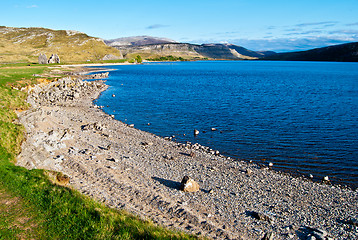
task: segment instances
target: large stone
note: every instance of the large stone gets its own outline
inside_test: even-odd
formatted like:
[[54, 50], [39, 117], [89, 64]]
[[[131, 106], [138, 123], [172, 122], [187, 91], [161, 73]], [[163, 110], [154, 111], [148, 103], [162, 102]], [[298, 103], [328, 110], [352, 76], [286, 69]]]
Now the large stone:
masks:
[[49, 64], [54, 63], [60, 63], [60, 59], [58, 55], [56, 54], [52, 54], [48, 61]]
[[324, 240], [328, 238], [329, 238], [328, 233], [328, 232], [322, 229], [312, 227], [308, 226], [303, 226], [305, 227], [301, 227], [301, 230], [306, 230], [309, 234], [310, 235], [314, 237], [315, 239], [320, 240]]
[[251, 211], [251, 216], [257, 219], [257, 220], [266, 221], [270, 223], [274, 220], [273, 219], [267, 215], [263, 213], [259, 212], [257, 212], [253, 211], [252, 213]]
[[272, 232], [267, 232], [262, 239], [263, 240], [273, 240], [274, 238], [274, 233]]
[[41, 64], [47, 64], [48, 63], [47, 58], [48, 57], [44, 54], [40, 54], [38, 58], [38, 63]]
[[184, 176], [184, 177], [181, 182], [181, 186], [180, 189], [185, 192], [195, 192], [199, 190], [200, 188], [198, 183], [188, 176]]
[[90, 75], [91, 77], [91, 78], [95, 79], [99, 79], [108, 78], [109, 74], [109, 72], [106, 72], [102, 73], [94, 74]]
[[194, 136], [197, 136], [199, 134], [199, 130], [195, 129], [194, 130]]

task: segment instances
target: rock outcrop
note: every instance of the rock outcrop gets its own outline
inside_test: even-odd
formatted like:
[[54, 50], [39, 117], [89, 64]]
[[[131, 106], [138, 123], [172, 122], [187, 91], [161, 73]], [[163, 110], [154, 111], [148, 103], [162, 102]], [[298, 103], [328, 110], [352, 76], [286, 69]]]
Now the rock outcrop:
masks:
[[187, 58], [199, 58], [222, 59], [255, 59], [266, 56], [273, 53], [265, 52], [260, 52], [252, 51], [242, 47], [231, 44], [204, 44], [200, 45], [185, 43], [161, 43], [163, 44], [140, 45], [130, 45], [126, 46], [120, 45], [112, 45], [116, 48], [122, 52], [124, 56], [128, 55], [143, 54], [166, 56], [172, 55], [173, 56], [179, 56]]
[[73, 76], [77, 79], [79, 80], [92, 79], [101, 79], [108, 78], [109, 74], [109, 72], [106, 72], [94, 74], [86, 75], [79, 73], [80, 74], [76, 73], [67, 72], [63, 73], [66, 75]]
[[28, 100], [32, 105], [36, 105], [36, 103], [42, 106], [47, 106], [52, 105], [58, 103], [68, 103], [75, 100], [80, 98], [81, 96], [89, 94], [100, 89], [104, 88], [105, 84], [101, 81], [90, 82], [82, 81], [78, 79], [71, 79], [70, 77], [66, 77], [50, 83], [46, 85], [36, 85], [34, 88], [30, 90], [30, 95]]
[[44, 54], [40, 54], [38, 58], [38, 63], [41, 64], [47, 64], [48, 63], [47, 56]]
[[117, 56], [110, 54], [105, 55], [102, 59], [103, 60], [116, 60], [123, 59], [123, 58], [122, 54], [121, 56]]
[[58, 55], [56, 54], [52, 54], [48, 61], [49, 64], [56, 63], [60, 63], [60, 59]]

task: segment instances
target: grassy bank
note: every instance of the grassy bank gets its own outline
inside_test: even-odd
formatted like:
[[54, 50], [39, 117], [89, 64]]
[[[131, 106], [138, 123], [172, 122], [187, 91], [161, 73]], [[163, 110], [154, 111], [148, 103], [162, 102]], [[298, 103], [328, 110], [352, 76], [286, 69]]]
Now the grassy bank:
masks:
[[17, 123], [15, 111], [25, 110], [29, 107], [25, 101], [27, 93], [18, 90], [25, 86], [37, 83], [37, 79], [32, 74], [41, 74], [49, 70], [46, 66], [27, 66], [23, 64], [16, 65], [0, 65], [0, 189], [0, 227], [0, 239], [134, 239], [196, 239], [196, 237], [177, 232], [173, 232], [155, 225], [149, 221], [143, 221], [125, 212], [108, 208], [104, 205], [93, 200], [68, 187], [59, 186], [51, 181], [46, 171], [42, 170], [29, 170], [14, 165], [16, 157], [20, 150], [20, 146], [24, 138], [24, 128]]

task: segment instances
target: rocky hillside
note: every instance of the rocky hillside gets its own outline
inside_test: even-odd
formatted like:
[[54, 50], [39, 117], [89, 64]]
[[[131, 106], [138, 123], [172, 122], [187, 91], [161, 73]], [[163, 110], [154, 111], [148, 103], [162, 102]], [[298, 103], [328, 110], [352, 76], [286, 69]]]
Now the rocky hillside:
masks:
[[125, 57], [130, 58], [136, 55], [140, 55], [144, 58], [154, 58], [171, 55], [171, 56], [187, 58], [188, 59], [200, 59], [204, 58], [213, 59], [257, 59], [273, 53], [269, 52], [258, 52], [252, 51], [242, 47], [230, 44], [204, 44], [200, 45], [185, 43], [164, 43], [160, 44], [136, 45], [118, 46], [120, 45], [114, 46], [122, 52]]
[[280, 53], [262, 58], [262, 59], [267, 60], [272, 60], [295, 61], [331, 61], [354, 62], [358, 62], [358, 42], [353, 42], [355, 43], [350, 43], [320, 48], [304, 51], [284, 53]]
[[120, 51], [105, 44], [103, 40], [98, 38], [88, 36], [87, 34], [75, 31], [65, 30], [54, 30], [42, 28], [15, 28], [0, 26], [0, 62], [6, 63], [9, 62], [37, 62], [38, 56], [43, 53], [49, 56], [54, 53], [58, 54], [62, 62], [73, 62], [91, 60], [100, 60], [106, 55], [111, 54], [115, 56], [121, 57]]
[[161, 38], [148, 36], [136, 36], [134, 37], [126, 37], [109, 40], [105, 40], [105, 43], [109, 46], [115, 47], [122, 46], [138, 46], [154, 44], [174, 43], [176, 43], [176, 41], [169, 39], [165, 38]]

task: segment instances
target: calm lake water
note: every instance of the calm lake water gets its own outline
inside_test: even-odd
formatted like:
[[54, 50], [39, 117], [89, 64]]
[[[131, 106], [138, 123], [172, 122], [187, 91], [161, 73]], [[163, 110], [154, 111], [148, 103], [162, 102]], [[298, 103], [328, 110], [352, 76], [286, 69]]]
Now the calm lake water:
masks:
[[[358, 187], [358, 63], [304, 62], [252, 61], [207, 61], [203, 62], [154, 63], [139, 65], [126, 65], [105, 67], [118, 70], [110, 72], [107, 83], [111, 87], [99, 97], [96, 104], [105, 106], [104, 111], [110, 114], [114, 114], [116, 119], [131, 124], [135, 124], [136, 128], [162, 136], [175, 136], [176, 140], [182, 142], [196, 142], [220, 151], [224, 155], [265, 164], [273, 161], [275, 169], [307, 176], [312, 173], [316, 180], [328, 175], [332, 182]], [[197, 137], [193, 136], [193, 129], [197, 129], [201, 132]], [[218, 131], [210, 131], [213, 126]]]

